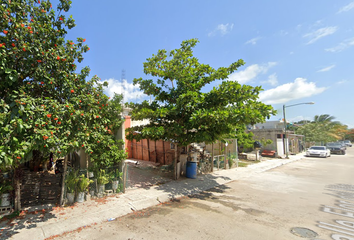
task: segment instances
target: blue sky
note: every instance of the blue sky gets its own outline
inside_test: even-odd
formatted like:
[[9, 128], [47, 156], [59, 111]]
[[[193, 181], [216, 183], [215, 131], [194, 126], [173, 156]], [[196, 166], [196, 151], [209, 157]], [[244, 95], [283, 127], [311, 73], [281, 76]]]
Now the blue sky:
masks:
[[[279, 113], [270, 120], [282, 119], [282, 104], [289, 105], [306, 102], [315, 102], [315, 105], [301, 105], [288, 108], [286, 113], [288, 121], [298, 121], [304, 119], [312, 119], [315, 115], [330, 114], [343, 123], [354, 129], [353, 96], [354, 78], [354, 0], [335, 1], [331, 0], [317, 0], [313, 1], [303, 0], [291, 1], [272, 0], [264, 1], [260, 0], [242, 1], [228, 0], [218, 1], [202, 0], [181, 0], [177, 1], [149, 0], [119, 1], [115, 0], [95, 1], [74, 0], [69, 14], [75, 19], [77, 26], [68, 32], [67, 39], [85, 38], [91, 50], [86, 54], [82, 66], [90, 66], [92, 75], [97, 74], [102, 80], [106, 80], [111, 84], [105, 93], [111, 96], [115, 92], [124, 93], [126, 101], [141, 101], [144, 97], [132, 83], [133, 78], [150, 78], [143, 74], [143, 62], [159, 49], [171, 50], [179, 47], [182, 41], [196, 37], [200, 42], [194, 50], [194, 55], [203, 63], [209, 64], [215, 68], [229, 65], [241, 58], [247, 63], [228, 78], [252, 86], [262, 86], [264, 90], [260, 95], [261, 100], [273, 106]], [[122, 69], [125, 69], [125, 79], [122, 79]]]

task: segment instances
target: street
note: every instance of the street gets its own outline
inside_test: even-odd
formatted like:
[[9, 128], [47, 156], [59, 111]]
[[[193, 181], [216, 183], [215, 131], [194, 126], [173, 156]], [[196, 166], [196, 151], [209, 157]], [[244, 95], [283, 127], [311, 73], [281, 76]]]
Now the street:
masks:
[[75, 231], [64, 234], [54, 239], [128, 239], [132, 240], [145, 239], [243, 239], [248, 240], [271, 239], [303, 239], [302, 237], [309, 239], [324, 240], [329, 239], [354, 240], [354, 148], [348, 148], [346, 155], [333, 155], [328, 158], [307, 158], [264, 172], [255, 172], [243, 179], [226, 184], [192, 196], [179, 199], [140, 211], [134, 211], [130, 214], [104, 223], [81, 228]]

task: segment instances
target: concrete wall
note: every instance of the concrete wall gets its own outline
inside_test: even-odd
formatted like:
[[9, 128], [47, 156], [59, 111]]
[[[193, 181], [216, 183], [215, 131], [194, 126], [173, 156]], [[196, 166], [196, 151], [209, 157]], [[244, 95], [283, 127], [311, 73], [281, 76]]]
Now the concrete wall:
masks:
[[263, 147], [262, 149], [279, 151], [278, 150], [277, 147], [277, 143], [278, 135], [280, 135], [280, 139], [282, 139], [283, 130], [279, 129], [254, 129], [250, 131], [254, 134], [254, 135], [253, 139], [257, 140], [261, 140], [262, 138], [267, 139], [269, 139], [273, 141], [273, 143]]
[[283, 131], [284, 127], [284, 122], [282, 121], [269, 121], [262, 123], [258, 123], [253, 126], [253, 129], [282, 129]]

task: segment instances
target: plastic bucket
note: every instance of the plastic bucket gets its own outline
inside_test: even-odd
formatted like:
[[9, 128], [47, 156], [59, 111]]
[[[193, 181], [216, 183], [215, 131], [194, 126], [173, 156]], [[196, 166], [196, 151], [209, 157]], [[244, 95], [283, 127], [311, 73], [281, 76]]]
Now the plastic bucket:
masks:
[[195, 162], [187, 161], [186, 168], [186, 177], [189, 178], [196, 179], [197, 177], [197, 162]]
[[75, 193], [67, 193], [67, 197], [68, 201], [69, 204], [73, 204], [74, 202], [75, 197]]
[[10, 194], [8, 193], [3, 193], [1, 196], [1, 207], [9, 206], [10, 204]]
[[76, 202], [81, 203], [83, 203], [85, 200], [85, 192], [79, 192], [77, 195]]

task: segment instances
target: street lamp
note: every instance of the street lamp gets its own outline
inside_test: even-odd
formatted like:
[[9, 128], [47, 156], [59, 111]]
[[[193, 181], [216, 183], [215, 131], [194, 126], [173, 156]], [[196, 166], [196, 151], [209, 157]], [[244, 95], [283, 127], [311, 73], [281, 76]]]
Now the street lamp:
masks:
[[288, 152], [288, 143], [286, 143], [287, 137], [287, 130], [286, 119], [285, 108], [291, 107], [299, 105], [308, 104], [314, 104], [314, 102], [304, 102], [306, 103], [301, 103], [285, 106], [287, 105], [283, 105], [283, 110], [284, 126], [285, 132], [284, 136], [283, 141], [284, 150], [286, 154], [286, 158], [290, 158], [287, 156], [289, 155]]

